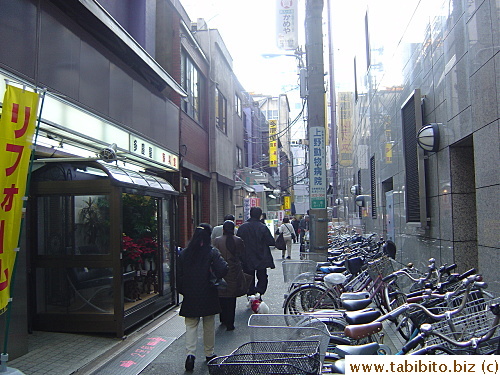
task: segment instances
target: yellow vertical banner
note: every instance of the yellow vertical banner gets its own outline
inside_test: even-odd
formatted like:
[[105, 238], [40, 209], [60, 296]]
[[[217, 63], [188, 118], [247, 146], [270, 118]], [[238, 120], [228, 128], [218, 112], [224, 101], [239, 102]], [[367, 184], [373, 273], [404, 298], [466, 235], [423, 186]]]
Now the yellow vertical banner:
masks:
[[269, 166], [272, 167], [278, 167], [277, 143], [277, 139], [276, 135], [277, 131], [277, 121], [275, 120], [270, 120], [269, 123]]
[[284, 197], [283, 201], [283, 205], [285, 210], [290, 210], [291, 208], [291, 196], [284, 196], [283, 199]]
[[0, 120], [0, 313], [4, 312], [9, 302], [12, 276], [18, 245], [24, 206], [23, 201], [26, 191], [27, 178], [31, 154], [31, 149], [36, 123], [39, 95], [33, 92], [7, 85], [2, 107], [2, 114]]

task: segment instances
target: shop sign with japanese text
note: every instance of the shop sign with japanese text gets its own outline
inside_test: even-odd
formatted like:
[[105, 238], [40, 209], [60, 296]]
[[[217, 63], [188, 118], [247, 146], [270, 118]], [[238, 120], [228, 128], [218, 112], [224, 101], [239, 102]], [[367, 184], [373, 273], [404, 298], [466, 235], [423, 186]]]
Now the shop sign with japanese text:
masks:
[[10, 290], [13, 270], [19, 243], [20, 232], [24, 207], [23, 201], [25, 196], [27, 179], [31, 155], [31, 147], [34, 133], [38, 107], [39, 95], [33, 92], [7, 85], [5, 95], [3, 100], [2, 115], [0, 119], [0, 246], [0, 313], [5, 310], [11, 297]]
[[278, 48], [285, 50], [295, 50], [298, 46], [298, 17], [297, 13], [298, 11], [297, 6], [298, 0], [277, 0], [277, 18], [276, 22], [277, 42]]

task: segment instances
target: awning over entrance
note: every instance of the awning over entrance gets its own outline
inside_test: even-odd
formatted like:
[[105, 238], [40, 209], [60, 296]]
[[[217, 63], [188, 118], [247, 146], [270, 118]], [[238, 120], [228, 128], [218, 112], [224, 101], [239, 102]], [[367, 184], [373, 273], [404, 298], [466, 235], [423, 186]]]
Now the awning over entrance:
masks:
[[[47, 170], [53, 168], [57, 170], [64, 170], [64, 180], [70, 179], [73, 180], [89, 180], [94, 179], [109, 178], [112, 184], [132, 188], [142, 188], [142, 190], [165, 194], [178, 195], [178, 193], [168, 181], [161, 177], [138, 171], [135, 171], [114, 165], [96, 161], [77, 161], [65, 162], [63, 158], [56, 162], [46, 163], [45, 168]], [[50, 173], [50, 177], [54, 177], [54, 173]]]

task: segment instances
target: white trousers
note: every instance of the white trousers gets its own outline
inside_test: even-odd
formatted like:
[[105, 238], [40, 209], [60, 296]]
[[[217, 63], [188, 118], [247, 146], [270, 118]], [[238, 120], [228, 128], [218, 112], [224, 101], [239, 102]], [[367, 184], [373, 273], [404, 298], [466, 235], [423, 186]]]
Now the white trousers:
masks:
[[[209, 357], [214, 355], [215, 335], [215, 315], [211, 315], [202, 317], [203, 321], [203, 335], [205, 357]], [[200, 321], [200, 317], [185, 317], [186, 335], [186, 345], [187, 355], [191, 355], [196, 356], [196, 351], [198, 338], [198, 334], [197, 329]]]

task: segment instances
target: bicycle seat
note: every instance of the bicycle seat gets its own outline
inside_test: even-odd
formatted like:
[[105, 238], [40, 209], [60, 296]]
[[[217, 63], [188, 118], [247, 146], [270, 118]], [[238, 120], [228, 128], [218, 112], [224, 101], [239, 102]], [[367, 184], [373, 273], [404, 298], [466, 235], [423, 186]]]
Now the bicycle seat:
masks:
[[344, 314], [346, 321], [349, 325], [356, 325], [370, 323], [377, 319], [381, 315], [380, 311], [372, 309], [366, 309], [359, 311], [346, 311]]
[[330, 267], [320, 267], [321, 272], [328, 273], [342, 273], [346, 271], [346, 268], [344, 267], [328, 266]]
[[348, 337], [355, 339], [360, 339], [371, 335], [381, 331], [383, 327], [382, 322], [372, 322], [372, 323], [356, 325], [350, 325], [346, 326], [344, 330], [344, 334]]
[[342, 301], [342, 305], [344, 309], [350, 312], [364, 309], [370, 305], [373, 299], [369, 298], [365, 298], [367, 299], [348, 300], [344, 300]]
[[337, 345], [334, 350], [334, 352], [342, 356], [349, 355], [376, 355], [379, 348], [379, 344], [375, 342], [359, 345]]
[[340, 297], [341, 301], [348, 300], [354, 300], [365, 299], [369, 298], [369, 293], [365, 291], [361, 291], [359, 292], [346, 292], [342, 293]]
[[341, 267], [345, 266], [345, 260], [340, 260], [342, 261], [332, 261], [331, 263], [332, 265], [337, 267]]

